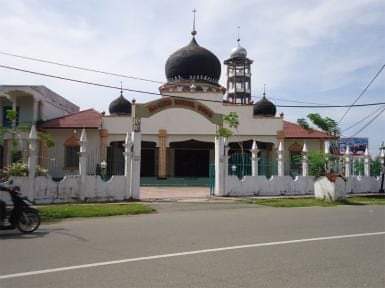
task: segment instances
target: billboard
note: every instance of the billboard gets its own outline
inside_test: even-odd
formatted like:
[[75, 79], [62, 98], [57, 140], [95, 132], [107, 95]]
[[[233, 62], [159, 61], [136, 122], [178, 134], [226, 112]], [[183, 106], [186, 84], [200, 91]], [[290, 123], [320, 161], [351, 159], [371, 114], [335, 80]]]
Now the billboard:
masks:
[[340, 138], [339, 141], [339, 150], [340, 154], [344, 154], [346, 150], [346, 147], [349, 146], [351, 151], [352, 155], [363, 155], [365, 152], [367, 146], [368, 148], [368, 138], [360, 137], [354, 137], [352, 138]]

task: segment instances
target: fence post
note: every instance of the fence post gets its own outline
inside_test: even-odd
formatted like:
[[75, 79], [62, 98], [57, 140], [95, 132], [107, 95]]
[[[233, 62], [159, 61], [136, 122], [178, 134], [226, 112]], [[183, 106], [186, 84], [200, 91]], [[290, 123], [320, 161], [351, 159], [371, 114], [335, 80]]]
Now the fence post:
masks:
[[325, 140], [324, 143], [324, 147], [325, 163], [325, 171], [328, 172], [329, 172], [329, 162], [330, 158], [329, 160], [330, 148], [330, 142], [329, 140]]
[[258, 176], [259, 173], [258, 168], [258, 160], [259, 162], [258, 153], [259, 151], [258, 146], [256, 142], [256, 140], [253, 140], [251, 152], [252, 154], [252, 176]]
[[28, 174], [31, 186], [30, 187], [28, 198], [32, 201], [34, 201], [35, 193], [35, 185], [36, 167], [38, 163], [37, 158], [38, 160], [38, 153], [37, 149], [38, 149], [37, 145], [38, 137], [35, 124], [33, 124], [30, 131], [29, 136], [29, 145], [28, 168]]
[[345, 157], [345, 177], [347, 178], [351, 176], [351, 157], [350, 148], [347, 144], [346, 148], [345, 155], [344, 159]]
[[85, 128], [83, 128], [81, 133], [80, 142], [79, 163], [80, 186], [80, 200], [84, 200], [87, 191], [86, 190], [86, 186], [87, 166], [87, 142], [88, 142]]
[[130, 186], [131, 194], [130, 196], [134, 199], [139, 199], [140, 197], [140, 183], [141, 149], [141, 132], [139, 131], [134, 131], [132, 132], [131, 133], [131, 142], [133, 146], [132, 154], [131, 167], [131, 178], [130, 180], [131, 184]]
[[283, 156], [284, 148], [283, 143], [284, 142], [280, 141], [277, 153], [278, 155], [278, 176], [284, 176], [284, 160]]
[[307, 175], [308, 177], [308, 151], [306, 142], [305, 141], [303, 146], [302, 153], [302, 176], [306, 177]]
[[220, 136], [216, 136], [215, 139], [215, 187], [214, 194], [217, 196], [223, 196], [225, 191], [225, 180], [224, 175], [225, 177], [224, 156], [225, 151], [224, 146], [224, 138]]
[[131, 184], [130, 180], [131, 172], [132, 144], [130, 138], [130, 134], [131, 133], [127, 132], [125, 140], [125, 145], [124, 143], [125, 151], [123, 152], [124, 156], [124, 168], [124, 175], [126, 178], [126, 183], [127, 199], [131, 198]]

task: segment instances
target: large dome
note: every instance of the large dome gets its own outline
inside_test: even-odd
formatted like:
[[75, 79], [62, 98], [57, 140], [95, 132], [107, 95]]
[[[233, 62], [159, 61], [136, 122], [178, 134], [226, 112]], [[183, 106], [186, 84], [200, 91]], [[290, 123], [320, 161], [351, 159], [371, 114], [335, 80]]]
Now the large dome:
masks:
[[263, 95], [262, 99], [255, 103], [253, 107], [253, 112], [254, 116], [259, 116], [274, 117], [276, 113], [276, 106], [271, 102], [264, 96]]
[[167, 60], [165, 68], [166, 75], [168, 82], [171, 82], [179, 80], [192, 80], [203, 81], [217, 84], [221, 73], [221, 64], [217, 57], [210, 51], [198, 45], [194, 36], [189, 44], [173, 53]]
[[121, 95], [110, 103], [109, 108], [109, 113], [112, 115], [130, 115], [131, 113], [132, 107], [130, 101], [128, 101], [121, 93]]

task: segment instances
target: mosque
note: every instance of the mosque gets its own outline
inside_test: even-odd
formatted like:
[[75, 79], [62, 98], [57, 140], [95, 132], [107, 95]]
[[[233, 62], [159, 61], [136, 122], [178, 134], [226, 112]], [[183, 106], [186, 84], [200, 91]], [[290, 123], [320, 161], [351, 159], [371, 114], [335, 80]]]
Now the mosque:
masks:
[[251, 95], [251, 66], [253, 62], [238, 39], [236, 47], [232, 49], [228, 59], [223, 61], [226, 72], [226, 83], [224, 87], [219, 82], [222, 64], [218, 57], [198, 43], [195, 29], [193, 29], [191, 41], [185, 46], [177, 50], [168, 57], [165, 66], [166, 82], [159, 87], [160, 98], [146, 103], [141, 103], [126, 99], [121, 90], [120, 96], [109, 104], [109, 113], [100, 113], [92, 109], [67, 113], [63, 116], [41, 121], [38, 128], [52, 134], [56, 145], [51, 148], [40, 145], [40, 165], [49, 168], [51, 174], [59, 177], [69, 174], [78, 173], [80, 130], [85, 128], [87, 132], [89, 161], [88, 166], [89, 174], [98, 173], [98, 167], [104, 166], [112, 176], [124, 174], [124, 141], [127, 133], [134, 131], [141, 131], [140, 177], [142, 183], [172, 179], [208, 179], [210, 174], [210, 166], [214, 161], [214, 139], [223, 123], [223, 116], [235, 111], [239, 118], [239, 125], [234, 135], [228, 139], [228, 143], [231, 169], [236, 170], [240, 154], [246, 165], [250, 160], [250, 148], [258, 149], [259, 165], [259, 174], [268, 176], [276, 174], [274, 167], [279, 142], [284, 148], [285, 175], [295, 174], [298, 168], [292, 159], [301, 152], [305, 141], [309, 150], [323, 151], [325, 142], [332, 136], [317, 130], [306, 130], [296, 124], [285, 120], [283, 113], [277, 113], [277, 108], [268, 98], [265, 92], [259, 101], [253, 103]]

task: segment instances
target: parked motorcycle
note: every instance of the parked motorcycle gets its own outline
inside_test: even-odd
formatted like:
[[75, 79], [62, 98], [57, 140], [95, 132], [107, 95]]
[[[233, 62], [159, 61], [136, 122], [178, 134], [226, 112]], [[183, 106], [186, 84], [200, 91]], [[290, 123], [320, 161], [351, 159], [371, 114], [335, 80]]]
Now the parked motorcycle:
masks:
[[2, 190], [6, 191], [10, 194], [11, 200], [13, 203], [13, 207], [7, 207], [6, 212], [5, 222], [9, 222], [7, 224], [0, 226], [0, 230], [12, 230], [17, 228], [20, 232], [25, 233], [31, 233], [35, 231], [40, 225], [40, 218], [39, 211], [31, 206], [32, 203], [26, 197], [22, 197], [20, 193], [20, 187], [12, 185], [11, 181], [6, 187], [2, 185]]

